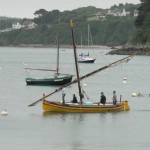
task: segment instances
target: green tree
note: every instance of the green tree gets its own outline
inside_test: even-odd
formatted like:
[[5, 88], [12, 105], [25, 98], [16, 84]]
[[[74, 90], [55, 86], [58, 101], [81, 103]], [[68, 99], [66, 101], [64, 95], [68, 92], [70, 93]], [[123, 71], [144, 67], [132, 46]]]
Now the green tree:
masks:
[[48, 13], [45, 9], [40, 9], [36, 11], [35, 11], [34, 15], [38, 17], [44, 16], [47, 12]]
[[150, 0], [141, 0], [141, 6], [138, 8], [139, 14], [136, 19], [135, 23], [136, 27], [141, 27], [146, 25], [147, 27], [147, 22], [145, 25], [145, 20], [150, 20], [146, 18], [150, 17], [149, 16], [150, 12]]

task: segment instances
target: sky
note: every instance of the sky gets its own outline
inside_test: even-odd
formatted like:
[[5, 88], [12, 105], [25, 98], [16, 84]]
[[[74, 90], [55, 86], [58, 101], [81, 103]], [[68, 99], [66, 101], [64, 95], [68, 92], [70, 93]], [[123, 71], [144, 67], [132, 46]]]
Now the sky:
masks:
[[136, 4], [140, 3], [140, 0], [0, 0], [0, 16], [14, 17], [19, 18], [34, 18], [34, 12], [40, 9], [44, 9], [48, 11], [53, 11], [51, 10], [57, 9], [62, 12], [62, 11], [67, 10], [71, 10], [76, 9], [81, 7], [94, 6], [97, 8], [101, 8], [104, 9], [109, 8], [115, 4], [118, 5], [119, 3], [123, 3], [123, 4], [127, 3], [131, 3]]

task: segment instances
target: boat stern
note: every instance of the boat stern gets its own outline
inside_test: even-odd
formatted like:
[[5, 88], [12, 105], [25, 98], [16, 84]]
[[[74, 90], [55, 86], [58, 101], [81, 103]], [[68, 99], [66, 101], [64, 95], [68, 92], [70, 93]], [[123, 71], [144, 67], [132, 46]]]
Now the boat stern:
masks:
[[124, 105], [124, 109], [125, 111], [129, 111], [130, 109], [130, 107], [127, 100], [126, 100], [121, 103]]

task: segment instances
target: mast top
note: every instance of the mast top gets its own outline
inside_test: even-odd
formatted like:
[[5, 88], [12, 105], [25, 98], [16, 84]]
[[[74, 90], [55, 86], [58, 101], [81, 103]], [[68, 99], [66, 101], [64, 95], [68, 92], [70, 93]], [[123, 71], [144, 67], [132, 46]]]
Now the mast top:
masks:
[[74, 21], [70, 20], [70, 28], [73, 28], [73, 22]]

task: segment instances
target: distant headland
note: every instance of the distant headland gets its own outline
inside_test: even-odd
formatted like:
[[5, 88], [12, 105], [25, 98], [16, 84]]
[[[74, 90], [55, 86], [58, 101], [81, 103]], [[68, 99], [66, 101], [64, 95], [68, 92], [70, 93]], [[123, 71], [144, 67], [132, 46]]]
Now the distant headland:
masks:
[[112, 50], [107, 53], [108, 54], [113, 55], [117, 54], [115, 55], [133, 55], [131, 54], [137, 55], [141, 55], [150, 56], [150, 47], [148, 46], [139, 47], [133, 46], [128, 47], [122, 46], [124, 47], [118, 48], [112, 47]]

